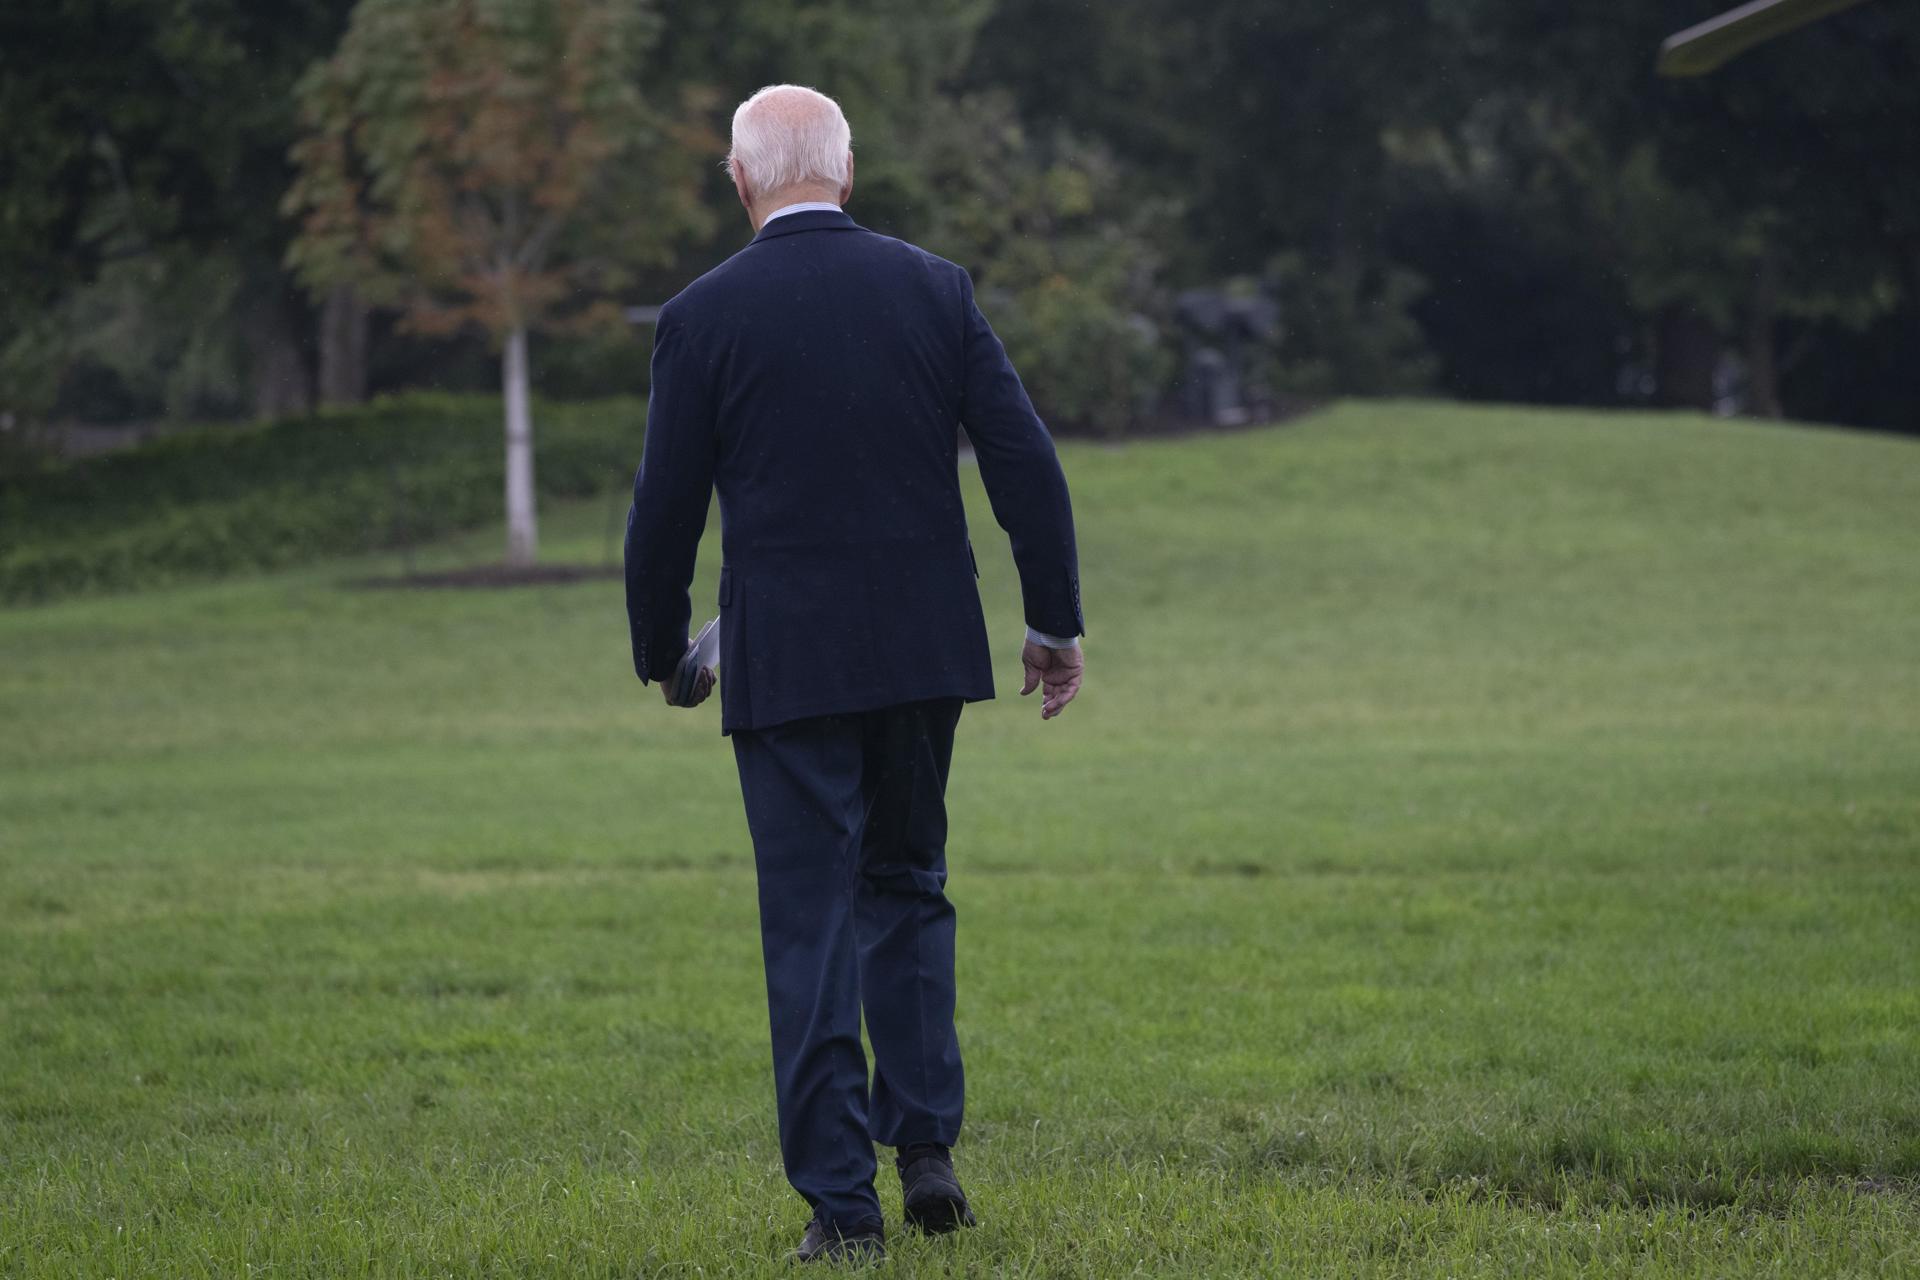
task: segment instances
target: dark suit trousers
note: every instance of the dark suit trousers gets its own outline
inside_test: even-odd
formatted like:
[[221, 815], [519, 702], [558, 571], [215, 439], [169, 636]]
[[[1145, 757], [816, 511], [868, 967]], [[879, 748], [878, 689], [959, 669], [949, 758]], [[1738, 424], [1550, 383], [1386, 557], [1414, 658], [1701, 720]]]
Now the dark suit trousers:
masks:
[[[788, 1179], [824, 1221], [845, 1227], [881, 1215], [874, 1189], [875, 1143], [896, 1147], [919, 1141], [953, 1145], [962, 1121], [963, 1076], [954, 1022], [954, 911], [946, 896], [944, 792], [962, 700], [950, 698], [800, 720], [731, 734], [755, 853], [781, 1149]], [[861, 1043], [862, 1012], [875, 1059], [871, 1086]]]

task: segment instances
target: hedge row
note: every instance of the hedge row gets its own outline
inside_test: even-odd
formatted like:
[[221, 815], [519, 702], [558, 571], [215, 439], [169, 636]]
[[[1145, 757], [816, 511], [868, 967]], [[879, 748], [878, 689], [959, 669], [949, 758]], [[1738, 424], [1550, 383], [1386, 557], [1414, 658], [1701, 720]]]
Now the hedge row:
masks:
[[[178, 435], [142, 448], [0, 483], [0, 601], [18, 603], [287, 565], [343, 553], [389, 548], [499, 520], [502, 502], [502, 425], [497, 399], [413, 394], [365, 407], [243, 431], [217, 430]], [[638, 456], [645, 408], [640, 400], [535, 406], [536, 478], [541, 498], [583, 497], [628, 483]]]

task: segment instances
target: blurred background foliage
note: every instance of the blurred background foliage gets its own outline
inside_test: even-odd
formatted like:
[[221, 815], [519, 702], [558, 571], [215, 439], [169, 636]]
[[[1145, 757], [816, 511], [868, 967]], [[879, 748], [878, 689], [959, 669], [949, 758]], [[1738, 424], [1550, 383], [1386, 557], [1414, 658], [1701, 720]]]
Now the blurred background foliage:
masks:
[[[742, 244], [749, 233], [719, 162], [731, 106], [762, 83], [807, 82], [839, 97], [853, 125], [858, 166], [853, 212], [864, 225], [911, 239], [968, 267], [1042, 410], [1057, 429], [1114, 434], [1175, 420], [1194, 345], [1174, 302], [1186, 290], [1261, 291], [1280, 307], [1259, 366], [1277, 396], [1419, 392], [1546, 403], [1676, 405], [1912, 430], [1920, 426], [1920, 170], [1911, 160], [1911, 122], [1920, 117], [1920, 5], [1881, 0], [1777, 40], [1699, 81], [1661, 81], [1651, 71], [1660, 37], [1726, 7], [1722, 0], [1636, 0], [1570, 11], [1511, 0], [1102, 0], [651, 0], [634, 58], [633, 105], [659, 137], [714, 142], [660, 151], [647, 197], [630, 200], [631, 234], [600, 236], [608, 303], [656, 304]], [[17, 471], [48, 441], [71, 447], [91, 426], [284, 417], [403, 390], [488, 391], [499, 380], [485, 333], [417, 334], [374, 301], [303, 289], [287, 265], [296, 224], [283, 212], [301, 129], [295, 86], [339, 47], [355, 7], [349, 0], [47, 0], [0, 14], [0, 359], [0, 458]], [[649, 330], [534, 335], [533, 384], [549, 399], [645, 393]]]

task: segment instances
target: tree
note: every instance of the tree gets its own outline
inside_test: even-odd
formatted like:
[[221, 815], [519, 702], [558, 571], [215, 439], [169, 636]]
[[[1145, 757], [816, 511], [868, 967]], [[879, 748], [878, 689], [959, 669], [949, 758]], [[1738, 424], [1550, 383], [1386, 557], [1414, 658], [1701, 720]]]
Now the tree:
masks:
[[[977, 37], [1002, 0], [824, 0], [797, 7], [788, 0], [659, 0], [678, 38], [661, 50], [667, 76], [743, 89], [778, 80], [810, 84], [834, 95], [849, 116], [859, 168], [852, 209], [863, 226], [905, 237], [964, 265], [974, 276], [984, 304], [1050, 426], [1119, 431], [1133, 425], [1167, 379], [1172, 357], [1141, 313], [1164, 311], [1154, 286], [1180, 210], [1164, 196], [1126, 191], [1111, 150], [1058, 127], [1027, 128], [1010, 97], [985, 76], [974, 90], [963, 88]], [[712, 189], [724, 212], [722, 243], [708, 247], [715, 258], [733, 250], [742, 231], [731, 186], [722, 179]]]
[[[1423, 105], [1429, 83], [1444, 74], [1446, 50], [1434, 47], [1427, 5], [1388, 0], [1279, 4], [1266, 0], [1115, 0], [1087, 7], [1040, 0], [1001, 0], [976, 42], [969, 82], [1002, 85], [1016, 97], [1020, 117], [1042, 138], [1059, 129], [1101, 146], [1117, 161], [1117, 172], [1098, 202], [1103, 216], [1171, 199], [1179, 204], [1177, 234], [1154, 236], [1169, 284], [1239, 287], [1262, 275], [1279, 293], [1285, 333], [1274, 369], [1289, 392], [1399, 391], [1428, 381], [1426, 337], [1410, 315], [1426, 282], [1387, 256], [1386, 237], [1397, 173], [1383, 138]], [[1073, 73], [1062, 75], [1062, 50], [1072, 49]]]
[[[1920, 16], [1909, 6], [1862, 7], [1781, 38], [1698, 80], [1666, 81], [1654, 76], [1652, 51], [1666, 33], [1729, 7], [1718, 0], [1624, 0], [1580, 17], [1501, 0], [1453, 0], [1441, 9], [1446, 45], [1463, 51], [1456, 99], [1472, 99], [1475, 119], [1503, 112], [1511, 123], [1501, 137], [1510, 188], [1537, 206], [1541, 192], [1559, 192], [1546, 216], [1580, 228], [1590, 255], [1610, 262], [1652, 334], [1656, 400], [1704, 407], [1712, 401], [1714, 368], [1736, 335], [1743, 350], [1749, 411], [1772, 417], [1782, 411], [1780, 380], [1821, 328], [1863, 330], [1898, 307], [1920, 268], [1920, 211], [1907, 122], [1920, 107]], [[1796, 323], [1800, 340], [1775, 352], [1782, 320]]]
[[[48, 0], [0, 8], [0, 117], [7, 121], [8, 145], [0, 150], [0, 402], [28, 417], [49, 411], [71, 371], [103, 355], [136, 376], [147, 411], [200, 409], [211, 392], [238, 401], [250, 374], [258, 413], [302, 404], [307, 392], [302, 366], [305, 328], [297, 292], [281, 265], [288, 233], [276, 206], [290, 176], [285, 153], [295, 123], [289, 92], [303, 70], [332, 47], [346, 23], [348, 0]], [[117, 324], [157, 336], [153, 343], [104, 343], [99, 316], [111, 303]], [[230, 357], [190, 370], [182, 347], [224, 348]], [[191, 312], [181, 302], [216, 295], [221, 305]]]
[[685, 123], [704, 102], [683, 99], [681, 113], [668, 119], [650, 110], [639, 89], [640, 59], [659, 26], [651, 10], [634, 0], [361, 0], [337, 52], [310, 72], [299, 89], [305, 134], [292, 150], [298, 174], [284, 206], [301, 224], [288, 258], [316, 295], [350, 284], [369, 303], [397, 308], [413, 331], [444, 334], [476, 326], [501, 350], [505, 421], [506, 562], [519, 568], [533, 563], [537, 546], [527, 342], [530, 329], [620, 323], [609, 295], [638, 263], [665, 259], [679, 234], [702, 223], [688, 150], [715, 147], [700, 125]]

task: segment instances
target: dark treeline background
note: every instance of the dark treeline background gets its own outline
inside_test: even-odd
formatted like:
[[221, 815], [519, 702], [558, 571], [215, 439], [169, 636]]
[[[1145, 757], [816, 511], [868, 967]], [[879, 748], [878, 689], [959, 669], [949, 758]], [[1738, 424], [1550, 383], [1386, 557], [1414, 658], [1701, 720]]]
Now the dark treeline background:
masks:
[[[806, 82], [840, 99], [855, 129], [857, 219], [959, 260], [972, 269], [1043, 410], [1059, 428], [1122, 431], [1163, 421], [1186, 375], [1179, 295], [1196, 287], [1273, 299], [1280, 320], [1252, 354], [1276, 398], [1401, 392], [1582, 405], [1673, 405], [1916, 430], [1920, 400], [1920, 4], [1879, 0], [1776, 41], [1697, 81], [1661, 81], [1651, 69], [1661, 37], [1727, 7], [1724, 0], [1633, 0], [1569, 9], [1519, 0], [658, 0], [642, 93], [687, 142], [683, 173], [707, 212], [681, 231], [672, 268], [650, 267], [620, 301], [657, 304], [750, 234], [719, 164], [732, 105], [769, 81]], [[272, 417], [406, 387], [493, 388], [498, 369], [482, 335], [420, 338], [341, 288], [311, 297], [284, 265], [295, 224], [283, 213], [300, 77], [337, 46], [354, 9], [349, 0], [45, 0], [0, 16], [0, 414], [15, 434], [64, 424]], [[534, 386], [549, 398], [645, 391], [648, 329], [535, 338]]]

